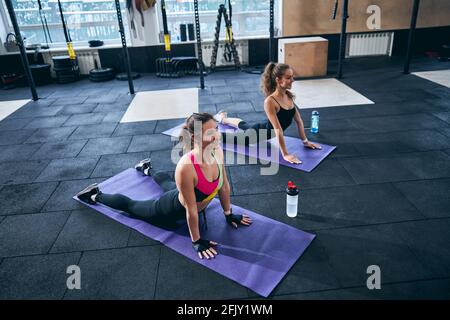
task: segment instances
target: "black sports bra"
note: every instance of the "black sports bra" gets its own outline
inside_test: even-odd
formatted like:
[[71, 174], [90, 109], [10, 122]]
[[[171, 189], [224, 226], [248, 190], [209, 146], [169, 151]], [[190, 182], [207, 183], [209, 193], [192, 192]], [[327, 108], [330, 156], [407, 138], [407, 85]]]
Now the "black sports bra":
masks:
[[[277, 103], [280, 107], [280, 109], [277, 113], [277, 117], [283, 131], [287, 129], [290, 125], [295, 115], [296, 110], [297, 106], [294, 101], [294, 107], [291, 109], [287, 109], [283, 108], [279, 102], [272, 96], [271, 96]], [[269, 129], [273, 129], [273, 128], [272, 124], [268, 120]]]

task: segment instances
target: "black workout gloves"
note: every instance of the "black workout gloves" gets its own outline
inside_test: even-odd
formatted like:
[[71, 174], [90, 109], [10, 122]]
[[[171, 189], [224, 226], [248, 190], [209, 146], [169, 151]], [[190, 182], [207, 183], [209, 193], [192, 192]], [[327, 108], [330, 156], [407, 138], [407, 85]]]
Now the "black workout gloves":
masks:
[[241, 215], [239, 215], [231, 213], [229, 215], [225, 215], [226, 222], [230, 225], [232, 225], [232, 222], [234, 222], [239, 225], [241, 222], [243, 218], [243, 216]]
[[192, 242], [192, 245], [195, 251], [201, 253], [204, 251], [205, 251], [212, 247], [209, 240], [201, 239], [200, 237], [200, 239], [194, 242]]

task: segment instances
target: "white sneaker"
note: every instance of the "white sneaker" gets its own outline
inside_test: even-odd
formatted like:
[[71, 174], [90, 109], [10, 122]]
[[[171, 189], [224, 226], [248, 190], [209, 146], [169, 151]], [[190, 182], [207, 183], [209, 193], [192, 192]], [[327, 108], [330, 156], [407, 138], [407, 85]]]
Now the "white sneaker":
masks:
[[152, 169], [151, 160], [150, 158], [145, 158], [147, 159], [142, 160], [137, 164], [135, 165], [135, 169], [138, 171], [142, 172], [144, 175], [151, 176], [150, 170]]
[[220, 110], [217, 114], [212, 117], [217, 121], [217, 122], [222, 123], [223, 119], [227, 117], [227, 112], [223, 110]]

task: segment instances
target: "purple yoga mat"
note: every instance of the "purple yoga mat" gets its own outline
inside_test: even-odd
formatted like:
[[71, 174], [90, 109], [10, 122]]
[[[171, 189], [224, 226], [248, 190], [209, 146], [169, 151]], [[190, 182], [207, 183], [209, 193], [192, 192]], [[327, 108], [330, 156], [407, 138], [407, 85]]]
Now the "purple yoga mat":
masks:
[[[324, 144], [318, 143], [323, 149], [314, 149], [305, 148], [301, 140], [293, 137], [285, 136], [285, 142], [287, 150], [297, 156], [302, 162], [301, 164], [293, 164], [284, 160], [279, 150], [273, 154], [270, 153], [270, 144], [275, 144], [274, 147], [279, 149], [278, 144], [275, 138], [268, 141], [267, 144], [260, 145], [260, 151], [255, 144], [246, 147], [242, 145], [226, 144], [222, 144], [223, 149], [229, 151], [259, 159], [266, 163], [271, 162], [275, 162], [281, 165], [308, 172], [310, 172], [318, 166], [336, 147]], [[174, 137], [178, 137], [182, 126], [181, 124], [162, 133]], [[219, 132], [235, 132], [240, 130], [227, 125], [219, 124]]]
[[[123, 224], [128, 226], [153, 239], [161, 242], [168, 247], [202, 265], [223, 275], [251, 289], [262, 296], [267, 297], [299, 258], [315, 237], [315, 236], [253, 212], [233, 205], [233, 212], [237, 214], [246, 214], [252, 217], [253, 223], [250, 227], [239, 227], [237, 230], [226, 224], [219, 201], [215, 198], [206, 210], [208, 230], [202, 227], [200, 229], [202, 237], [220, 243], [217, 247], [219, 254], [216, 258], [211, 260], [199, 259], [197, 253], [192, 249], [190, 237], [186, 223], [172, 231], [165, 230], [142, 221], [126, 217], [113, 209], [100, 204], [92, 205], [80, 202]], [[137, 200], [145, 200], [158, 198], [162, 194], [162, 190], [151, 177], [144, 176], [133, 169], [128, 169], [99, 184], [101, 190], [105, 193], [120, 193]], [[79, 201], [75, 196], [75, 200]]]
[[[303, 162], [300, 164], [293, 164], [283, 159], [281, 152], [279, 149], [277, 140], [274, 138], [258, 146], [255, 143], [247, 147], [242, 145], [226, 144], [222, 145], [223, 149], [229, 151], [259, 159], [264, 163], [272, 162], [276, 162], [281, 165], [308, 172], [310, 172], [320, 164], [336, 147], [336, 146], [325, 145], [327, 144], [315, 143], [321, 146], [321, 149], [314, 149], [305, 148], [301, 140], [293, 137], [285, 136], [285, 142], [287, 150], [293, 154], [294, 154]], [[275, 152], [271, 153], [271, 144], [273, 149]]]

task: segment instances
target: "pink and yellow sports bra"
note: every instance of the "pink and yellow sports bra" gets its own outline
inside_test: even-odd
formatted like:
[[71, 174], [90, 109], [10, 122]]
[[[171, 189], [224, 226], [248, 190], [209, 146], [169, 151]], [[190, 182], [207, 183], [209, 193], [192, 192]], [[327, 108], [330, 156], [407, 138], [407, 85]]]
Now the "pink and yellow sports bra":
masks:
[[[219, 174], [218, 178], [211, 182], [206, 179], [199, 165], [196, 161], [193, 152], [190, 153], [190, 158], [196, 172], [198, 180], [198, 182], [194, 189], [196, 198], [196, 202], [201, 202], [203, 203], [208, 202], [214, 198], [222, 186], [223, 182], [222, 165], [218, 164]], [[215, 157], [212, 155], [215, 160], [218, 163]]]

